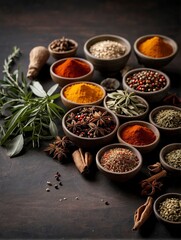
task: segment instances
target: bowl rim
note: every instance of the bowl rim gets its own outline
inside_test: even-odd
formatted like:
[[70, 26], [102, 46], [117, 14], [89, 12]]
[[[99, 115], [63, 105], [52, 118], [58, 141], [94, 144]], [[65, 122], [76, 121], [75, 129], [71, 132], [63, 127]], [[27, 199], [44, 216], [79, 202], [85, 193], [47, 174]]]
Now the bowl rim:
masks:
[[156, 216], [164, 222], [174, 224], [181, 224], [181, 221], [178, 222], [170, 221], [162, 217], [161, 216], [158, 212], [158, 208], [156, 206], [158, 205], [159, 201], [160, 203], [164, 201], [166, 198], [177, 197], [181, 199], [181, 194], [179, 193], [173, 192], [169, 192], [171, 193], [167, 193], [163, 194], [156, 198], [156, 200], [154, 202], [153, 206], [153, 210]]
[[[122, 141], [126, 144], [128, 144], [136, 148], [139, 148], [140, 150], [146, 148], [155, 144], [160, 140], [160, 133], [156, 126], [155, 126], [152, 124], [148, 122], [140, 120], [131, 120], [133, 121], [129, 121], [122, 124], [118, 127], [117, 134], [117, 138], [119, 139], [120, 137], [121, 141]], [[145, 126], [152, 130], [154, 133], [156, 137], [155, 139], [152, 143], [143, 145], [138, 145], [130, 144], [125, 141], [121, 138], [120, 133], [126, 126], [134, 125], [138, 125], [136, 124], [140, 125]], [[154, 131], [149, 127], [151, 126], [154, 130]], [[156, 131], [156, 135], [155, 133]]]
[[[140, 96], [135, 94], [134, 96], [138, 98], [143, 102], [145, 103], [146, 107], [146, 109], [143, 113], [136, 116], [130, 116], [122, 115], [113, 111], [113, 113], [114, 113], [119, 117], [125, 119], [130, 119], [128, 118], [133, 119], [137, 120], [136, 119], [137, 117], [141, 117], [145, 115], [149, 112], [149, 102], [148, 104], [147, 100]], [[107, 98], [109, 98], [108, 94], [107, 94], [104, 99], [103, 102], [103, 103], [105, 107], [106, 108], [111, 111], [107, 106], [106, 102]], [[112, 91], [115, 92], [117, 91]], [[124, 89], [123, 91], [125, 91]]]
[[[128, 90], [136, 93], [139, 95], [139, 94], [147, 96], [145, 95], [151, 95], [158, 94], [170, 88], [170, 78], [163, 72], [159, 70], [151, 68], [141, 67], [139, 68], [132, 69], [123, 75], [122, 81], [124, 85], [125, 85]], [[154, 92], [155, 91], [145, 92], [139, 91], [132, 88], [128, 86], [128, 84], [126, 82], [126, 78], [130, 75], [137, 72], [141, 72], [139, 71], [150, 71], [157, 72], [165, 77], [166, 81], [166, 85], [162, 88]]]
[[[60, 92], [60, 96], [66, 101], [71, 104], [79, 105], [80, 106], [89, 105], [89, 104], [93, 105], [103, 100], [106, 94], [106, 92], [104, 88], [99, 84], [94, 82], [84, 81], [80, 81], [76, 82], [70, 83], [66, 85], [62, 88]], [[94, 85], [98, 87], [102, 90], [103, 94], [103, 96], [98, 100], [93, 102], [87, 103], [79, 103], [72, 101], [68, 99], [64, 96], [64, 92], [67, 87], [77, 84], [81, 84], [83, 83], [91, 85]]]
[[149, 116], [149, 120], [151, 124], [155, 125], [158, 129], [162, 130], [171, 131], [181, 129], [181, 127], [172, 128], [168, 128], [162, 127], [155, 123], [153, 119], [154, 116], [157, 111], [164, 109], [171, 109], [169, 108], [176, 110], [181, 111], [181, 108], [178, 107], [173, 105], [164, 105], [156, 107], [150, 111]]
[[[117, 130], [119, 126], [119, 120], [117, 116], [113, 113], [110, 111], [106, 109], [102, 106], [96, 105], [92, 105], [88, 104], [86, 105], [80, 105], [73, 108], [66, 112], [62, 119], [62, 125], [66, 130], [69, 134], [79, 139], [84, 140], [92, 141], [104, 139], [106, 137], [108, 137], [117, 132]], [[85, 137], [81, 137], [75, 134], [68, 130], [66, 125], [65, 122], [68, 115], [69, 114], [72, 112], [76, 111], [81, 108], [85, 108], [86, 107], [93, 107], [101, 109], [106, 111], [113, 116], [115, 123], [115, 128], [110, 133], [100, 137], [89, 138]]]
[[[94, 70], [94, 68], [93, 64], [89, 61], [83, 58], [77, 57], [65, 57], [67, 58], [63, 58], [58, 60], [53, 63], [52, 64], [50, 67], [50, 71], [53, 76], [60, 79], [73, 80], [77, 80], [85, 78], [85, 77], [91, 75], [89, 74], [93, 74]], [[55, 66], [60, 64], [61, 63], [65, 62], [68, 59], [73, 59], [78, 60], [84, 62], [88, 64], [90, 68], [90, 71], [86, 74], [79, 77], [72, 78], [60, 76], [56, 74], [55, 74], [54, 70], [53, 70]]]
[[53, 42], [61, 39], [59, 38], [60, 39], [55, 39], [48, 44], [48, 48], [49, 52], [54, 54], [61, 55], [67, 54], [75, 51], [76, 49], [77, 51], [78, 46], [78, 42], [75, 41], [75, 40], [68, 38], [66, 38], [76, 46], [73, 48], [73, 49], [65, 51], [60, 51], [60, 52], [52, 50], [50, 47]]
[[[97, 60], [97, 61], [114, 62], [112, 61], [123, 59], [121, 58], [128, 56], [131, 52], [131, 48], [132, 50], [130, 42], [125, 38], [117, 35], [111, 34], [102, 34], [100, 35], [96, 35], [88, 39], [85, 43], [83, 47], [84, 51], [88, 56]], [[116, 58], [106, 59], [99, 58], [91, 54], [89, 50], [88, 49], [88, 44], [92, 41], [97, 39], [98, 38], [108, 38], [107, 40], [109, 40], [109, 38], [116, 38], [115, 39], [114, 41], [117, 42], [116, 39], [122, 40], [120, 41], [124, 42], [126, 48], [126, 52], [120, 57]], [[99, 41], [95, 41], [98, 42], [103, 41], [101, 40], [97, 40]]]
[[[177, 45], [176, 41], [169, 37], [164, 35], [158, 34], [147, 34], [149, 35], [144, 35], [136, 39], [133, 45], [133, 48], [136, 53], [142, 57], [144, 57], [144, 58], [156, 61], [164, 60], [165, 59], [172, 58], [178, 51], [178, 43]], [[164, 57], [156, 58], [149, 56], [148, 56], [144, 54], [139, 51], [138, 46], [139, 43], [156, 36], [162, 38], [162, 39], [168, 41], [166, 42], [171, 42], [170, 46], [171, 44], [173, 51], [169, 56]], [[173, 46], [174, 44], [174, 48]]]
[[165, 155], [168, 153], [172, 151], [173, 150], [168, 151], [167, 153], [167, 150], [163, 156], [163, 152], [168, 148], [174, 146], [172, 147], [176, 146], [180, 146], [180, 148], [179, 147], [175, 147], [175, 149], [180, 149], [181, 149], [181, 143], [170, 143], [172, 144], [168, 144], [161, 148], [159, 155], [160, 161], [160, 162], [164, 164], [169, 168], [175, 171], [181, 172], [181, 169], [174, 167], [168, 164], [165, 160]]
[[[110, 144], [103, 147], [96, 153], [96, 164], [104, 171], [110, 174], [119, 175], [126, 175], [135, 171], [141, 167], [143, 161], [141, 153], [134, 147], [130, 145], [122, 143], [112, 143], [114, 144]], [[110, 149], [118, 147], [123, 148], [124, 148], [128, 149], [134, 153], [137, 157], [139, 161], [137, 166], [136, 167], [129, 171], [123, 172], [114, 172], [107, 169], [102, 166], [100, 162], [100, 157], [98, 157], [103, 150], [104, 152]]]

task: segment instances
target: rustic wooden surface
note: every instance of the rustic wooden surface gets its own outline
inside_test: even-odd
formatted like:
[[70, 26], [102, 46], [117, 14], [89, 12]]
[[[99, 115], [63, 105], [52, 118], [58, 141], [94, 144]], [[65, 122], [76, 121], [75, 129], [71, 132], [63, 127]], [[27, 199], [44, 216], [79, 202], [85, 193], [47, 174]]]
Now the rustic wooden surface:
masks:
[[[0, 148], [0, 239], [76, 239], [158, 239], [162, 238], [169, 239], [174, 239], [181, 237], [179, 229], [169, 228], [159, 223], [153, 215], [140, 231], [132, 232], [133, 220], [133, 214], [137, 207], [144, 203], [146, 198], [140, 196], [139, 180], [146, 176], [144, 169], [136, 179], [124, 184], [117, 184], [109, 181], [94, 168], [91, 178], [87, 179], [80, 175], [73, 163], [63, 165], [53, 160], [43, 152], [43, 147], [47, 144], [43, 143], [42, 148], [26, 150], [25, 154], [11, 159], [7, 157], [5, 149]], [[0, 67], [4, 60], [11, 52], [14, 45], [19, 46], [22, 52], [22, 56], [17, 65], [26, 73], [29, 61], [29, 52], [34, 46], [41, 45], [47, 46], [49, 42], [59, 37], [64, 36], [77, 40], [79, 44], [77, 56], [84, 57], [83, 46], [86, 40], [94, 35], [108, 33], [120, 35], [128, 39], [132, 45], [136, 38], [144, 34], [157, 33], [173, 37], [179, 45], [181, 41], [180, 19], [181, 9], [180, 0], [165, 1], [161, 0], [151, 1], [101, 0], [81, 1], [77, 0], [55, 1], [42, 0], [18, 1], [0, 1]], [[171, 77], [171, 92], [180, 91], [181, 85], [180, 51], [176, 57], [163, 71]], [[159, 151], [163, 145], [179, 140], [172, 137], [164, 139], [153, 153], [143, 156], [144, 167], [159, 160]], [[181, 192], [180, 178], [168, 177], [164, 182], [163, 192]], [[54, 61], [51, 57], [38, 78], [46, 89], [53, 85], [49, 73], [49, 67]], [[48, 194], [45, 190], [47, 181], [55, 182], [54, 175], [58, 170], [61, 174], [62, 186], [57, 190], [52, 187]], [[139, 66], [133, 52], [127, 64], [135, 67]], [[96, 71], [92, 81], [100, 82], [104, 77]], [[61, 133], [61, 122], [58, 127]], [[61, 202], [58, 200], [67, 198]], [[110, 204], [106, 205], [104, 201]]]

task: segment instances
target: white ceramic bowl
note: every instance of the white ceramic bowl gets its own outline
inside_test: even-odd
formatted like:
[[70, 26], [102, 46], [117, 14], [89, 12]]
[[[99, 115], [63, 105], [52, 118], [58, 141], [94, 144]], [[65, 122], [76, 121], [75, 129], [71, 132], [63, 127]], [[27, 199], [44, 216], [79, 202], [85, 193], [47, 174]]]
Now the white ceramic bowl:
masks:
[[[102, 35], [98, 35], [88, 39], [84, 45], [84, 52], [87, 59], [88, 60], [94, 65], [95, 69], [96, 69], [102, 72], [109, 73], [119, 72], [122, 68], [123, 69], [127, 62], [130, 56], [131, 52], [131, 46], [129, 42], [129, 41], [122, 37], [115, 35], [108, 34], [104, 34]], [[101, 59], [96, 57], [90, 53], [90, 47], [94, 44], [101, 41], [106, 41], [104, 40], [109, 40], [121, 43], [123, 45], [126, 47], [126, 50], [124, 54], [120, 57], [112, 59]]]
[[68, 58], [61, 59], [53, 63], [50, 68], [50, 73], [52, 80], [56, 83], [57, 83], [62, 87], [70, 83], [81, 81], [90, 81], [92, 78], [94, 71], [94, 66], [88, 61], [82, 58], [75, 58], [75, 57], [71, 59], [75, 59], [81, 61], [85, 63], [90, 67], [90, 71], [85, 75], [78, 77], [73, 78], [58, 76], [60, 75], [55, 74], [54, 70], [56, 66], [57, 66], [65, 62]]
[[[135, 92], [135, 94], [140, 96], [147, 100], [147, 101], [152, 103], [155, 102], [159, 102], [167, 95], [170, 88], [170, 80], [168, 76], [164, 73], [158, 70], [149, 68], [138, 68], [131, 70], [126, 73], [123, 77], [122, 83], [123, 85], [123, 89], [128, 91], [129, 92]], [[153, 71], [154, 73], [158, 73], [162, 75], [166, 80], [166, 85], [162, 88], [160, 90], [147, 92], [140, 91], [133, 88], [128, 85], [126, 81], [127, 81], [127, 78], [131, 76], [136, 73], [136, 74], [142, 71]]]
[[[164, 67], [172, 61], [176, 55], [178, 51], [178, 46], [176, 42], [172, 39], [166, 36], [158, 34], [148, 34], [150, 35], [145, 35], [140, 37], [135, 41], [133, 46], [134, 50], [134, 52], [138, 60], [138, 62], [146, 67], [152, 68], [156, 68], [156, 69]], [[148, 56], [144, 54], [139, 51], [139, 45], [143, 42], [155, 36], [157, 36], [163, 39], [165, 43], [169, 44], [172, 47], [173, 51], [170, 55], [165, 57], [159, 58], [155, 58]]]
[[[132, 121], [126, 122], [120, 125], [117, 132], [117, 137], [119, 142], [121, 143], [128, 144], [134, 147], [140, 151], [142, 153], [146, 153], [150, 152], [157, 147], [158, 144], [160, 140], [160, 134], [157, 128], [153, 125], [145, 121], [134, 120]], [[130, 144], [123, 140], [121, 136], [121, 132], [124, 131], [122, 130], [129, 126], [133, 126], [131, 125], [140, 125], [149, 128], [155, 134], [156, 138], [152, 143], [143, 145], [136, 145]]]
[[149, 114], [149, 119], [150, 123], [154, 125], [159, 129], [160, 133], [162, 133], [168, 135], [177, 135], [181, 134], [181, 125], [180, 127], [172, 128], [161, 127], [160, 125], [156, 124], [155, 119], [154, 121], [156, 114], [157, 114], [162, 110], [172, 109], [174, 110], [181, 111], [181, 108], [171, 105], [162, 105], [164, 106], [160, 106], [153, 109]]
[[[124, 182], [129, 180], [136, 176], [139, 172], [142, 166], [142, 157], [139, 151], [133, 147], [126, 144], [116, 143], [114, 144], [112, 144], [105, 146], [98, 151], [96, 155], [96, 164], [98, 168], [105, 176], [111, 180], [119, 182]], [[104, 153], [109, 150], [115, 148], [122, 148], [127, 149], [133, 152], [137, 157], [139, 161], [137, 166], [131, 170], [126, 172], [114, 172], [107, 169], [101, 165], [100, 161]]]
[[[96, 83], [92, 82], [82, 82], [84, 81], [80, 82], [72, 83], [68, 84], [62, 88], [60, 94], [62, 103], [69, 109], [79, 106], [90, 105], [101, 105], [106, 94], [105, 89], [100, 85]], [[92, 102], [83, 103], [79, 103], [69, 100], [66, 98], [64, 93], [67, 88], [68, 87], [69, 87], [75, 84], [79, 84], [77, 83], [82, 83], [89, 84], [95, 86], [97, 86], [102, 92], [102, 96], [99, 100]]]

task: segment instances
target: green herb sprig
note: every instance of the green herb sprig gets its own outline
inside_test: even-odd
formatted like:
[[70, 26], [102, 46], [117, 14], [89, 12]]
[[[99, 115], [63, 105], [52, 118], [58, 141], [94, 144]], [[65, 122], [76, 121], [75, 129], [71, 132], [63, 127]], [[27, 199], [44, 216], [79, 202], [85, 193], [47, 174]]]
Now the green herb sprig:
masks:
[[19, 70], [15, 70], [12, 74], [11, 72], [11, 68], [16, 59], [20, 56], [20, 49], [14, 46], [13, 51], [4, 62], [3, 70], [4, 76], [3, 80], [0, 80], [1, 87], [0, 88], [0, 115], [4, 117], [1, 125], [0, 126], [0, 145], [7, 147], [7, 154], [11, 157], [16, 155], [20, 153], [25, 145], [31, 142], [33, 147], [40, 147], [40, 141], [44, 139], [50, 139], [58, 135], [58, 130], [55, 121], [56, 118], [61, 119], [65, 111], [58, 105], [53, 101], [61, 96], [54, 93], [58, 87], [58, 84], [53, 85], [46, 93], [39, 81], [34, 81], [29, 83], [25, 78], [23, 74], [24, 73], [20, 74]]

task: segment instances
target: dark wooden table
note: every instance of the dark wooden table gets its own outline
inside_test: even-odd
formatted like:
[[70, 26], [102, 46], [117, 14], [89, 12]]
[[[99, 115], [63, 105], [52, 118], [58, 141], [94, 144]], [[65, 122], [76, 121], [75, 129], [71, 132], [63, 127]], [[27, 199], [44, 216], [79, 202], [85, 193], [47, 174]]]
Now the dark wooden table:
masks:
[[[158, 222], [153, 214], [140, 231], [132, 232], [134, 211], [147, 199], [141, 196], [137, 178], [125, 184], [118, 184], [111, 182], [98, 172], [95, 168], [91, 178], [87, 179], [80, 175], [73, 163], [61, 164], [53, 160], [42, 151], [45, 144], [39, 149], [30, 149], [22, 155], [15, 158], [7, 157], [5, 149], [0, 148], [0, 239], [64, 239], [68, 238], [87, 239], [159, 239], [163, 238], [170, 239], [181, 237], [180, 230], [167, 227]], [[0, 0], [0, 64], [2, 69], [4, 60], [12, 51], [13, 46], [18, 46], [22, 52], [22, 57], [17, 64], [25, 74], [29, 63], [29, 52], [34, 46], [41, 45], [46, 46], [54, 39], [64, 36], [77, 40], [79, 44], [77, 57], [84, 57], [83, 46], [86, 40], [95, 35], [107, 33], [119, 35], [128, 39], [132, 45], [137, 37], [146, 34], [155, 33], [171, 36], [179, 45], [181, 41], [181, 17], [181, 6], [179, 0], [166, 1], [162, 0], [150, 1], [102, 0], [80, 1], [76, 0], [56, 1], [41, 0], [19, 1]], [[181, 53], [179, 52], [175, 59], [162, 70], [171, 78], [171, 92], [178, 92], [181, 88], [181, 69], [180, 65]], [[179, 140], [172, 137], [164, 140], [162, 136], [161, 142], [154, 152], [143, 156], [144, 162], [144, 167], [159, 160], [159, 151], [163, 145]], [[170, 176], [164, 181], [162, 192], [181, 192], [180, 178], [175, 179]], [[46, 90], [53, 85], [49, 72], [49, 67], [55, 59], [49, 58], [48, 63], [40, 74], [39, 79]], [[55, 182], [54, 175], [58, 170], [61, 174], [62, 186], [57, 190], [52, 187], [48, 194], [45, 189], [47, 181]], [[127, 64], [134, 67], [139, 66], [133, 52]], [[93, 81], [99, 82], [106, 77], [95, 71]], [[61, 121], [58, 126], [61, 133]], [[109, 205], [104, 204], [107, 200]]]

